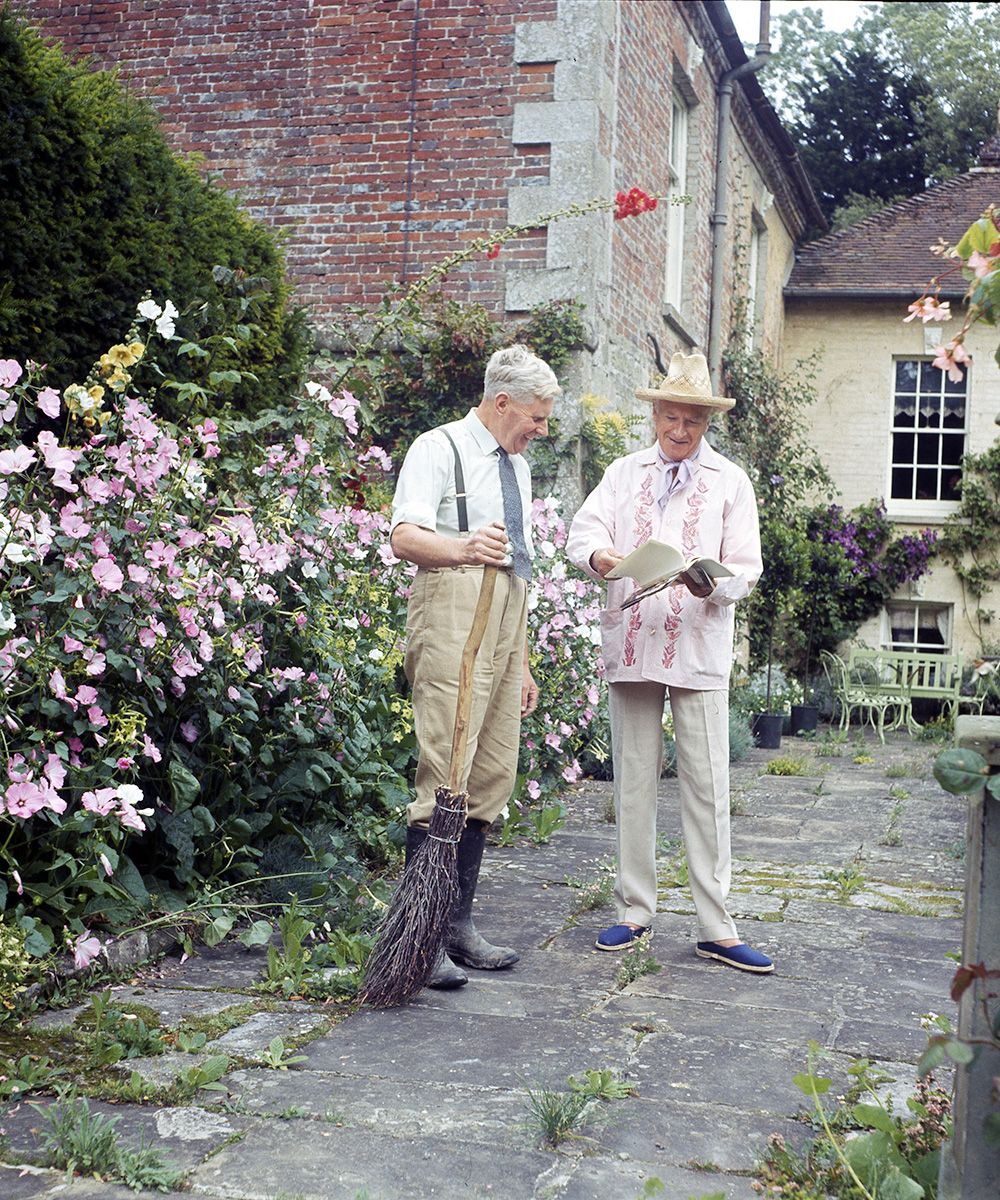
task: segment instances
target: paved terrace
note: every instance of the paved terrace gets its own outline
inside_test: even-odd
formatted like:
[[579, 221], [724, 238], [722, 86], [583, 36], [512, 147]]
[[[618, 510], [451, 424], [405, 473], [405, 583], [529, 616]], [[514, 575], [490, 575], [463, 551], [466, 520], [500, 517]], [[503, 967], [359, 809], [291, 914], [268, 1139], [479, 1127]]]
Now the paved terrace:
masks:
[[[207, 1049], [232, 1055], [226, 1095], [206, 1093], [189, 1108], [91, 1105], [118, 1114], [123, 1142], [153, 1142], [186, 1176], [194, 1195], [231, 1200], [535, 1200], [633, 1200], [656, 1178], [666, 1200], [714, 1195], [750, 1200], [752, 1167], [773, 1131], [797, 1144], [812, 1135], [793, 1076], [806, 1068], [810, 1040], [823, 1047], [822, 1071], [842, 1082], [851, 1059], [868, 1056], [895, 1077], [899, 1096], [908, 1095], [925, 1040], [920, 1014], [951, 1011], [947, 990], [959, 944], [965, 804], [939, 790], [929, 771], [937, 747], [892, 734], [884, 748], [872, 737], [837, 747], [785, 738], [779, 751], [756, 750], [734, 769], [734, 909], [744, 936], [776, 959], [776, 974], [758, 978], [694, 957], [694, 914], [686, 890], [676, 886], [676, 842], [664, 846], [661, 899], [651, 948], [662, 969], [622, 986], [616, 979], [623, 957], [592, 950], [595, 931], [614, 920], [609, 906], [580, 912], [581, 883], [605, 877], [614, 849], [609, 784], [589, 783], [568, 799], [569, 821], [546, 845], [489, 850], [476, 915], [486, 933], [524, 950], [520, 963], [508, 973], [474, 973], [469, 986], [452, 993], [424, 992], [405, 1009], [350, 1013], [310, 1003], [276, 1003], [248, 990], [263, 971], [263, 955], [225, 944], [182, 965], [170, 958], [115, 994], [157, 1010], [168, 1028], [192, 1013], [213, 1013], [250, 1002], [256, 1006]], [[582, 1138], [545, 1150], [525, 1128], [527, 1089], [566, 1090], [568, 1076], [608, 1067], [635, 1086], [635, 1096], [595, 1106]], [[0, 1195], [6, 1200], [134, 1196], [123, 1187], [0, 1166]], [[8, 1162], [36, 1153], [39, 1112], [26, 1104], [6, 1120]], [[282, 1072], [264, 1066], [262, 1054], [274, 1035], [298, 1042], [307, 1061]], [[164, 1083], [195, 1060], [188, 1054], [127, 1063]], [[679, 837], [675, 779], [662, 783], [660, 828], [666, 840]], [[795, 778], [764, 775], [769, 758], [806, 755], [810, 773]], [[75, 1019], [70, 1009], [41, 1018], [49, 1028]]]

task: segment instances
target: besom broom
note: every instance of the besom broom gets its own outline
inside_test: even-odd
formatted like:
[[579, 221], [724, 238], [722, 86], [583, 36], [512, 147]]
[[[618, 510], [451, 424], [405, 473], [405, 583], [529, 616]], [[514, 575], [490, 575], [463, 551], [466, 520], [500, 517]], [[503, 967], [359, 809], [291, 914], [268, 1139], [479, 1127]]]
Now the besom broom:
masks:
[[402, 879], [384, 917], [367, 965], [359, 1000], [375, 1008], [386, 1008], [404, 1004], [424, 986], [445, 943], [451, 914], [458, 896], [457, 849], [466, 821], [468, 794], [459, 790], [468, 743], [475, 663], [491, 610], [498, 568], [484, 565], [476, 608], [461, 658], [448, 784], [437, 788], [427, 837], [409, 860]]

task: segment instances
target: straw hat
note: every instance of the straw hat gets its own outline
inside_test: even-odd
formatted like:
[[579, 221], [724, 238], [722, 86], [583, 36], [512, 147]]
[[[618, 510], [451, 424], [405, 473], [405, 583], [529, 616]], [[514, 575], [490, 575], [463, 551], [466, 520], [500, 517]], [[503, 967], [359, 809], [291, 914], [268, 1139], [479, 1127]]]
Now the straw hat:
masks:
[[650, 388], [638, 388], [635, 393], [637, 399], [652, 401], [660, 399], [709, 408], [716, 411], [727, 411], [735, 405], [734, 399], [713, 396], [710, 376], [705, 356], [697, 353], [689, 355], [678, 352], [672, 355], [667, 374], [659, 383]]

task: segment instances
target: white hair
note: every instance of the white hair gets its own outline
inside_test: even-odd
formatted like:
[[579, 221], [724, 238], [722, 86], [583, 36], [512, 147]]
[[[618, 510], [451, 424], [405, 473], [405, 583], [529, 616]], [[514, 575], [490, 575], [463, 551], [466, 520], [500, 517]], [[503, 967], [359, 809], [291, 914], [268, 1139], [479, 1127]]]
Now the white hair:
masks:
[[492, 401], [499, 392], [506, 392], [515, 403], [529, 404], [537, 400], [548, 400], [560, 394], [561, 390], [554, 372], [544, 361], [522, 344], [515, 344], [496, 351], [488, 362], [484, 379], [484, 399]]

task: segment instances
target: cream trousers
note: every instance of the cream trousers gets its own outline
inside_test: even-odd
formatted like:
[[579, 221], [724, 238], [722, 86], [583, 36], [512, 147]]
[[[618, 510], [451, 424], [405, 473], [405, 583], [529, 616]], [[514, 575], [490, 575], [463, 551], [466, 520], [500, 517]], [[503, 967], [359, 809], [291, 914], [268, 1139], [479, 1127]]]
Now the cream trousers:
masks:
[[[456, 709], [460, 660], [473, 618], [482, 577], [482, 567], [419, 569], [414, 579], [407, 613], [407, 646], [403, 668], [411, 685], [415, 732], [419, 750], [414, 799], [406, 808], [409, 825], [427, 825], [435, 805], [434, 789], [448, 783]], [[491, 823], [510, 798], [516, 777], [520, 740], [520, 716], [527, 615], [527, 585], [510, 571], [499, 571], [491, 614], [475, 666], [468, 747], [460, 785], [469, 794], [468, 817]]]
[[665, 695], [668, 691], [676, 738], [681, 824], [687, 858], [689, 881], [698, 919], [698, 941], [714, 941], [739, 937], [726, 907], [731, 877], [729, 768], [728, 692], [684, 689], [651, 682], [610, 683], [609, 689], [618, 857], [615, 892], [618, 920], [648, 927], [657, 908], [656, 833], [657, 792], [663, 757], [662, 723]]

